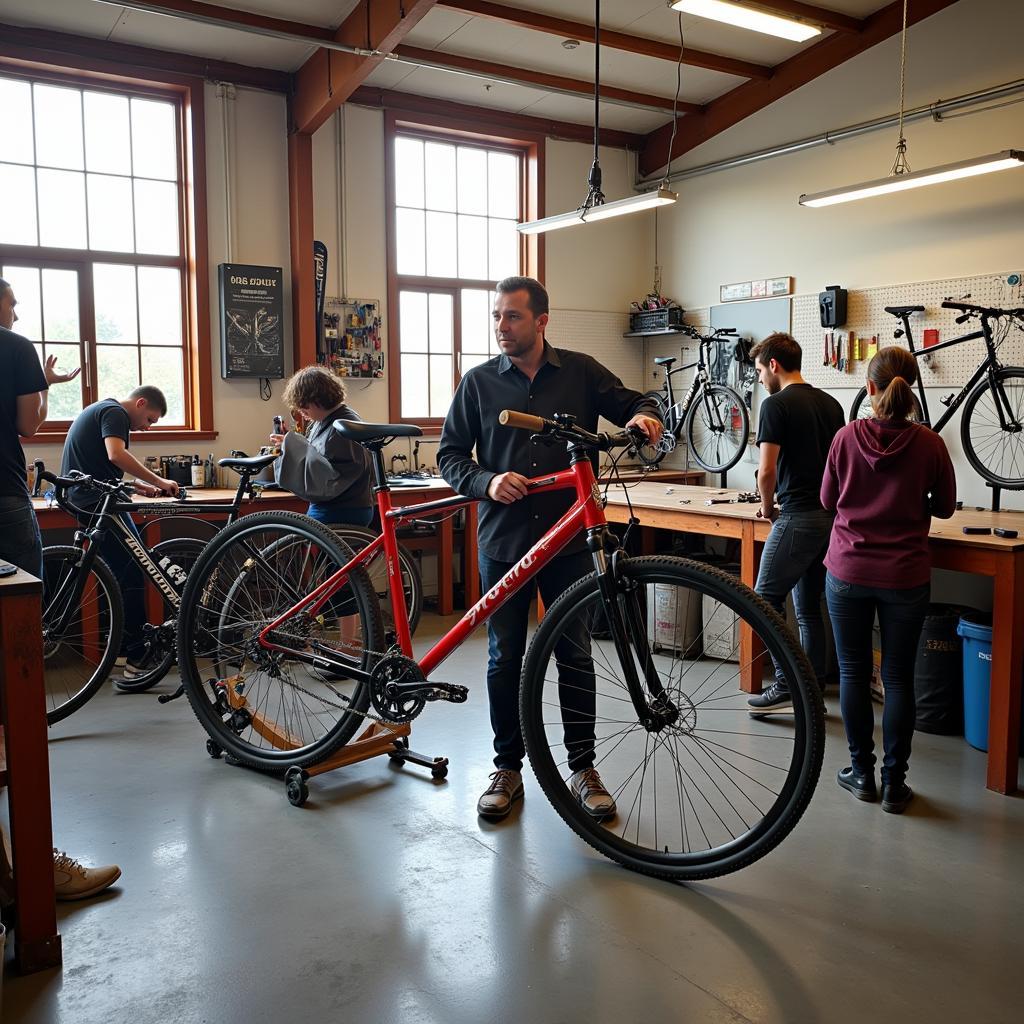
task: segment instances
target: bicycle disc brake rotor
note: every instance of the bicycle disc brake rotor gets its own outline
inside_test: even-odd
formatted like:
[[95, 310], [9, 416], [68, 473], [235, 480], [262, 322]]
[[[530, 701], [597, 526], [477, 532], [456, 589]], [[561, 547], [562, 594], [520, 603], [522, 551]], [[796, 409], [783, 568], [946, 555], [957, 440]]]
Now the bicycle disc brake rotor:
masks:
[[372, 671], [370, 682], [371, 701], [374, 708], [383, 719], [394, 724], [405, 724], [417, 717], [424, 708], [426, 702], [421, 690], [411, 694], [399, 692], [398, 686], [411, 683], [426, 684], [425, 677], [416, 662], [398, 653], [387, 655], [379, 661]]

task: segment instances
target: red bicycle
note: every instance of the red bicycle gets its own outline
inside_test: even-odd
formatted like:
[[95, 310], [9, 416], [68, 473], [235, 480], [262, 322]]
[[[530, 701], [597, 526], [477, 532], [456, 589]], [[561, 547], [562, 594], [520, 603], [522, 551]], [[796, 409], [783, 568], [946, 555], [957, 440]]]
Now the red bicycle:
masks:
[[[585, 431], [566, 415], [547, 420], [506, 410], [499, 422], [534, 432], [536, 443], [567, 443], [570, 469], [530, 481], [531, 492], [575, 491], [575, 502], [549, 532], [422, 657], [414, 657], [404, 604], [392, 597], [395, 634], [385, 639], [378, 597], [363, 567], [382, 547], [392, 581], [397, 571], [396, 527], [405, 520], [451, 514], [474, 499], [458, 497], [395, 509], [381, 451], [391, 439], [419, 435], [417, 426], [339, 422], [335, 428], [370, 451], [383, 534], [357, 554], [344, 547], [331, 532], [303, 515], [273, 512], [246, 516], [212, 540], [189, 575], [179, 615], [179, 664], [186, 693], [210, 740], [207, 748], [261, 770], [310, 769], [347, 743], [364, 720], [401, 724], [413, 720], [430, 701], [465, 702], [467, 687], [434, 675], [451, 653], [515, 591], [526, 585], [583, 530], [595, 567], [548, 608], [524, 659], [519, 708], [527, 753], [537, 780], [557, 812], [578, 835], [608, 857], [632, 869], [672, 879], [702, 879], [736, 871], [768, 853], [791, 831], [809, 802], [821, 768], [824, 743], [824, 708], [810, 666], [781, 619], [746, 586], [724, 573], [689, 560], [663, 556], [629, 558], [607, 525], [591, 458], [597, 453], [634, 447], [644, 439], [630, 431], [612, 435]], [[747, 623], [785, 674], [794, 703], [793, 717], [752, 718], [740, 686], [739, 621]], [[575, 770], [596, 766], [617, 803], [617, 814], [602, 822], [590, 816], [573, 796], [568, 782]]]

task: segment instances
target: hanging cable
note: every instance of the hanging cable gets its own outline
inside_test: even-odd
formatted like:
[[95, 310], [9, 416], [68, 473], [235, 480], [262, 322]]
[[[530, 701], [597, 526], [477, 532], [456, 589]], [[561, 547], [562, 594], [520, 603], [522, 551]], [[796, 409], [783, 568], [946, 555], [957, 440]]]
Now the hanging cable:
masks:
[[894, 175], [909, 173], [911, 169], [906, 157], [907, 144], [904, 133], [905, 85], [907, 26], [908, 0], [903, 0], [903, 18], [901, 38], [900, 96], [899, 113], [899, 134], [896, 157], [890, 173]]
[[683, 30], [682, 11], [678, 15], [678, 29], [680, 45], [676, 71], [676, 86], [672, 111], [672, 129], [669, 141], [665, 172], [662, 182], [662, 187], [668, 187], [671, 164], [673, 157], [673, 148], [677, 130], [677, 106], [681, 89], [681, 72], [685, 46]]
[[602, 173], [599, 161], [599, 127], [600, 115], [599, 111], [600, 95], [600, 0], [595, 0], [595, 22], [594, 35], [595, 57], [594, 110], [593, 160], [588, 179], [589, 192], [586, 198], [578, 210], [581, 220], [585, 218], [590, 209], [605, 204], [605, 197], [602, 190]]

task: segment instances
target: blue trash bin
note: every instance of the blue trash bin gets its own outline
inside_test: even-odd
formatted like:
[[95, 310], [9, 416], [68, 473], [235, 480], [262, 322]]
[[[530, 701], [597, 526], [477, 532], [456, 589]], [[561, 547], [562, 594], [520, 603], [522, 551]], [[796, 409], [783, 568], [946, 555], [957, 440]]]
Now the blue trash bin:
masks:
[[[961, 616], [956, 630], [963, 642], [964, 735], [969, 744], [981, 751], [988, 751], [990, 695], [992, 632], [990, 617], [976, 614]], [[1024, 752], [1024, 715], [1022, 715], [1022, 739], [1021, 748]], [[1022, 706], [1024, 706], [1024, 693], [1022, 693]]]

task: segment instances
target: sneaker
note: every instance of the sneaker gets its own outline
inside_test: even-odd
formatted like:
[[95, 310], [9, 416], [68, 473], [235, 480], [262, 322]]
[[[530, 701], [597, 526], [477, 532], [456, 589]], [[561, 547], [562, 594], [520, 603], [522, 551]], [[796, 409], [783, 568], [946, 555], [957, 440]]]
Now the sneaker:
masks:
[[847, 766], [837, 773], [837, 782], [840, 787], [850, 792], [859, 800], [873, 802], [877, 799], [877, 792], [873, 773], [867, 774], [858, 772], [851, 766]]
[[604, 821], [614, 816], [616, 812], [616, 804], [614, 799], [604, 786], [596, 768], [590, 767], [574, 773], [570, 778], [570, 787], [573, 794], [587, 814], [599, 821]]
[[905, 782], [897, 784], [885, 784], [882, 788], [882, 809], [888, 813], [901, 814], [913, 798], [913, 792]]
[[514, 801], [523, 797], [524, 790], [522, 776], [518, 770], [500, 769], [490, 775], [491, 783], [478, 800], [477, 811], [480, 816], [491, 819], [500, 819], [506, 817], [511, 810]]
[[143, 678], [152, 672], [159, 662], [159, 658], [155, 650], [148, 646], [142, 655], [126, 658], [122, 672], [122, 678], [126, 681], [133, 681]]
[[96, 895], [111, 886], [121, 875], [121, 869], [115, 865], [88, 868], [62, 851], [53, 848], [54, 866], [54, 880], [57, 900], [66, 901], [84, 899]]
[[762, 693], [748, 698], [749, 714], [754, 717], [779, 713], [787, 713], [792, 711], [792, 699], [788, 690], [775, 681]]

